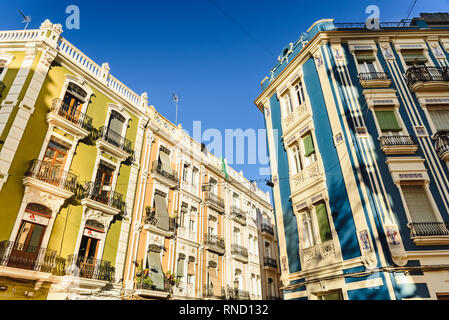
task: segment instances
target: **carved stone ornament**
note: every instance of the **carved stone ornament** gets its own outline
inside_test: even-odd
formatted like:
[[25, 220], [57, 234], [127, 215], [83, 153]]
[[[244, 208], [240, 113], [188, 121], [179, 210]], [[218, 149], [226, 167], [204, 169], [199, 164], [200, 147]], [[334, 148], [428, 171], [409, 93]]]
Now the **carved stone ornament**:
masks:
[[24, 195], [23, 202], [27, 203], [35, 203], [40, 204], [47, 207], [52, 210], [54, 215], [58, 213], [61, 207], [65, 200], [62, 198], [57, 197], [46, 192], [41, 191], [33, 188], [27, 188]]
[[109, 215], [97, 210], [94, 210], [87, 208], [85, 212], [83, 220], [85, 221], [89, 220], [93, 220], [99, 222], [105, 226], [105, 229], [108, 229], [113, 217], [112, 215]]

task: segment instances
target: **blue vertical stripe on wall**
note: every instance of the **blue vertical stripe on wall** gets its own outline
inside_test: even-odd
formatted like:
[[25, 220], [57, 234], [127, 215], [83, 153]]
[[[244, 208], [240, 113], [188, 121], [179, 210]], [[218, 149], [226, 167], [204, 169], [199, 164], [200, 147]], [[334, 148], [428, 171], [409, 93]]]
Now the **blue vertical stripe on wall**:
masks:
[[356, 233], [355, 225], [352, 217], [348, 194], [344, 180], [340, 162], [333, 142], [333, 136], [321, 86], [317, 71], [313, 59], [309, 59], [303, 66], [304, 77], [307, 93], [309, 97], [313, 114], [313, 119], [315, 130], [320, 133], [315, 136], [319, 151], [322, 156], [326, 179], [326, 183], [329, 196], [329, 203], [334, 224], [340, 242], [342, 255], [344, 260], [355, 258], [361, 255]]
[[278, 169], [277, 167], [278, 183], [279, 187], [284, 229], [289, 266], [289, 272], [294, 273], [300, 271], [301, 267], [299, 257], [299, 243], [298, 228], [296, 218], [294, 214], [290, 198], [291, 192], [289, 178], [289, 167], [287, 154], [284, 148], [282, 137], [282, 132], [281, 121], [282, 117], [280, 107], [280, 103], [275, 93], [270, 99], [271, 117], [273, 130], [277, 130], [278, 134], [277, 137], [278, 139], [274, 141], [277, 146], [274, 147], [278, 150], [277, 159]]

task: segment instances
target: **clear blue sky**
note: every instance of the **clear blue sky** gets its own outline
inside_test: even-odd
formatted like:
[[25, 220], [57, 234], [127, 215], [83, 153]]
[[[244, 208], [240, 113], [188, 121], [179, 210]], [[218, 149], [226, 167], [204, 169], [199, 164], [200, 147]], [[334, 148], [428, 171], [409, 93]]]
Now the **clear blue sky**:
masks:
[[[98, 1], [0, 0], [0, 29], [23, 29], [22, 20], [17, 11], [18, 7], [33, 19], [28, 29], [38, 27], [47, 18], [54, 22], [64, 24], [67, 17], [65, 10], [68, 5], [78, 5], [81, 12], [81, 30], [65, 30], [63, 36], [98, 63], [109, 62], [112, 74], [137, 93], [148, 92], [150, 103], [169, 119], [175, 123], [175, 109], [170, 95], [175, 90], [181, 97], [179, 117], [185, 129], [192, 133], [192, 122], [200, 119], [203, 123], [203, 129], [216, 128], [224, 132], [225, 128], [264, 128], [263, 118], [253, 102], [261, 91], [260, 82], [274, 65], [277, 57], [284, 46], [293, 41], [315, 21], [324, 18], [333, 18], [338, 22], [361, 22], [366, 20], [365, 7], [375, 3], [380, 9], [380, 21], [398, 21], [406, 16], [413, 0], [328, 1], [220, 0]], [[449, 0], [418, 0], [410, 17], [418, 16], [420, 12], [449, 12]], [[232, 165], [235, 169], [244, 171], [246, 178], [260, 179], [258, 165]]]

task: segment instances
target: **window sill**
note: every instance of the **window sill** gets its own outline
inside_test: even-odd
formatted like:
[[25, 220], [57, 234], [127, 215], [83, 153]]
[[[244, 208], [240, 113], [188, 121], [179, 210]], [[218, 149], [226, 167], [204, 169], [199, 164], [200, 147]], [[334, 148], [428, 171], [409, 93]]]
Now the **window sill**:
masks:
[[416, 236], [418, 237], [413, 237], [411, 238], [416, 246], [422, 246], [441, 245], [449, 245], [449, 236]]

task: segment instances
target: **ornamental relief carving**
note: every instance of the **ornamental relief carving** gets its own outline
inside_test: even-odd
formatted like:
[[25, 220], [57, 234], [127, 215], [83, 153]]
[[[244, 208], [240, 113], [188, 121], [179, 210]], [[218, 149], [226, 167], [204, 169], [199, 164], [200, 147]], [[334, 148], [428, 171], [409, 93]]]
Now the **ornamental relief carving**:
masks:
[[53, 214], [57, 214], [59, 211], [65, 200], [62, 198], [57, 197], [45, 192], [32, 188], [27, 187], [25, 190], [25, 194], [22, 202], [28, 203], [37, 203], [47, 207], [52, 210]]
[[87, 208], [84, 214], [83, 221], [84, 223], [89, 220], [93, 220], [98, 222], [104, 225], [106, 229], [108, 229], [113, 218], [113, 216], [112, 215], [108, 215], [100, 211]]

